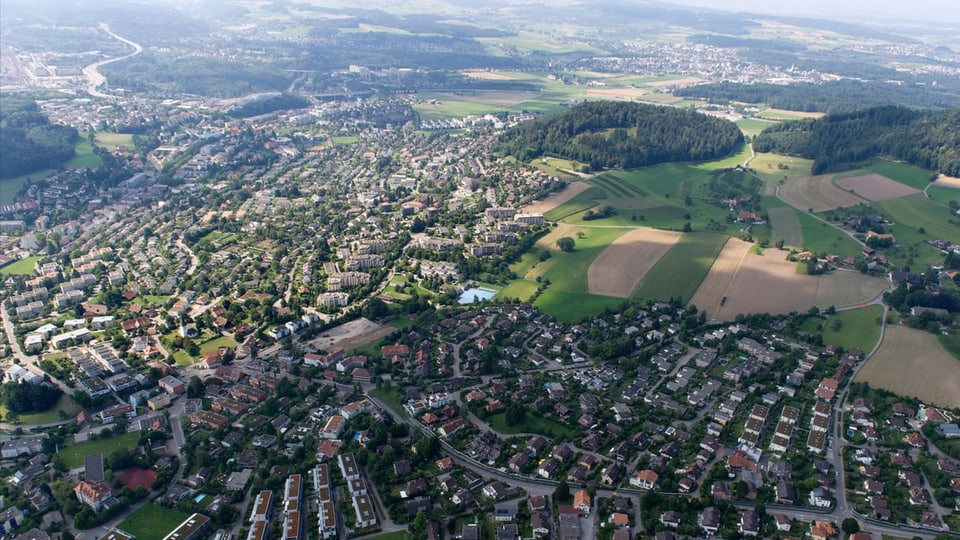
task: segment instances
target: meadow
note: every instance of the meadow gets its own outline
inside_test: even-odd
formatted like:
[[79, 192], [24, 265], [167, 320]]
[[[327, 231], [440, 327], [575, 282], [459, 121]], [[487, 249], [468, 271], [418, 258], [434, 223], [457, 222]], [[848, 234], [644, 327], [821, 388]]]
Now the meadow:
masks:
[[671, 298], [679, 298], [685, 302], [691, 299], [696, 290], [707, 274], [728, 238], [726, 235], [704, 233], [685, 234], [651, 269], [635, 293], [635, 297], [647, 297], [667, 300]]
[[823, 343], [837, 345], [847, 350], [858, 348], [866, 353], [870, 352], [877, 343], [880, 337], [880, 332], [883, 310], [880, 305], [872, 305], [859, 309], [840, 311], [830, 316], [823, 325]]
[[0, 269], [0, 275], [7, 276], [17, 275], [22, 276], [32, 276], [34, 273], [34, 269], [36, 262], [41, 258], [37, 256], [28, 257], [6, 266]]
[[13, 203], [17, 195], [23, 187], [29, 183], [40, 181], [57, 173], [57, 169], [45, 169], [21, 175], [0, 180], [0, 204], [8, 204]]
[[102, 160], [93, 151], [94, 146], [85, 136], [81, 136], [74, 149], [75, 155], [64, 164], [67, 166], [81, 168], [96, 168], [102, 166]]

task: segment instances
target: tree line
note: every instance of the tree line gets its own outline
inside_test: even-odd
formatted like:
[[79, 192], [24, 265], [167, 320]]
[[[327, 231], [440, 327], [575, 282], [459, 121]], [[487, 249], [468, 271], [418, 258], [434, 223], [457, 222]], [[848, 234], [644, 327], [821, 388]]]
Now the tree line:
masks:
[[748, 84], [727, 82], [699, 85], [675, 90], [674, 94], [682, 97], [706, 99], [714, 103], [727, 103], [733, 101], [752, 103], [762, 103], [772, 107], [799, 111], [832, 113], [851, 112], [869, 107], [895, 105], [934, 108], [949, 108], [960, 107], [960, 95], [955, 88], [948, 88], [942, 85], [894, 85], [879, 81], [862, 81], [850, 79], [844, 79], [820, 84], [807, 83], [786, 85], [770, 84]]
[[953, 176], [960, 175], [960, 109], [944, 111], [918, 111], [900, 107], [878, 107], [850, 113], [830, 115], [819, 119], [786, 122], [770, 127], [755, 138], [754, 146], [757, 152], [771, 152], [813, 159], [812, 173], [819, 174], [855, 168], [878, 156], [885, 156]]
[[48, 168], [57, 168], [74, 156], [74, 147], [78, 140], [78, 131], [72, 127], [49, 123], [48, 119], [41, 111], [33, 99], [20, 96], [4, 96], [0, 112], [0, 178], [10, 178]]
[[626, 169], [674, 161], [693, 161], [714, 159], [731, 154], [742, 141], [742, 133], [733, 123], [698, 113], [694, 110], [625, 102], [600, 101], [582, 104], [556, 115], [549, 116], [522, 123], [504, 133], [497, 144], [497, 150], [503, 154], [513, 155], [524, 162], [546, 155], [558, 156], [590, 164], [591, 169], [614, 168]]

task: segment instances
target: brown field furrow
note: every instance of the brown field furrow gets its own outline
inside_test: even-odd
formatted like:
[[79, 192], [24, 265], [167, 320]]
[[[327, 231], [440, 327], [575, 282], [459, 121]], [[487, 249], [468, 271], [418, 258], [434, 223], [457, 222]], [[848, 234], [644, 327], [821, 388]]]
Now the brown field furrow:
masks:
[[780, 194], [782, 198], [795, 207], [805, 210], [811, 209], [816, 212], [858, 204], [865, 200], [834, 185], [832, 175], [822, 175], [820, 176], [793, 178], [787, 179], [780, 188]]
[[935, 335], [916, 329], [899, 326], [888, 326], [885, 331], [883, 343], [875, 355], [869, 359], [857, 375], [856, 381], [868, 383], [872, 386], [885, 389], [901, 395], [912, 396], [930, 404], [949, 407], [960, 407], [960, 362], [943, 348]]
[[838, 179], [836, 183], [842, 188], [871, 201], [877, 201], [897, 198], [918, 193], [919, 190], [893, 180], [879, 174], [869, 174], [855, 177]]
[[588, 271], [588, 287], [590, 293], [625, 298], [630, 297], [649, 270], [676, 242], [682, 235], [681, 233], [647, 228], [640, 228], [620, 236], [603, 251], [591, 264]]
[[582, 181], [569, 183], [564, 190], [553, 194], [545, 199], [532, 203], [521, 208], [521, 212], [528, 213], [544, 213], [567, 202], [592, 186]]
[[728, 293], [744, 260], [753, 244], [731, 237], [725, 244], [704, 280], [699, 286], [689, 303], [697, 306], [699, 310], [707, 312], [707, 318], [716, 318], [721, 310], [721, 304]]
[[819, 277], [797, 274], [796, 269], [797, 263], [786, 260], [783, 252], [776, 250], [768, 250], [766, 255], [747, 254], [727, 294], [727, 301], [720, 309], [717, 318], [721, 320], [733, 320], [738, 314], [757, 313], [770, 313], [779, 314], [794, 311], [805, 311], [815, 304]]

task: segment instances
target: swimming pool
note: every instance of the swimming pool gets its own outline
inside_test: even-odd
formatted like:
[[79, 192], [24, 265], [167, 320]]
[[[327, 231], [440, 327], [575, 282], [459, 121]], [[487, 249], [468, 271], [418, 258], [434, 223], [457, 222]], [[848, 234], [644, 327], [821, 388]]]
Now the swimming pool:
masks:
[[499, 291], [492, 289], [481, 287], [474, 287], [464, 291], [458, 298], [458, 302], [461, 304], [467, 304], [489, 300], [495, 296]]

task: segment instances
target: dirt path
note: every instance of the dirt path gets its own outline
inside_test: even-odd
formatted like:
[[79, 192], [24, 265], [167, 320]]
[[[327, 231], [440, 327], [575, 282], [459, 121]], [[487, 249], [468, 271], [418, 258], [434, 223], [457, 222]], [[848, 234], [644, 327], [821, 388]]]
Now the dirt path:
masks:
[[647, 228], [640, 228], [622, 235], [607, 247], [591, 264], [588, 271], [588, 285], [590, 293], [625, 298], [630, 297], [647, 273], [676, 242], [682, 235], [681, 233]]

